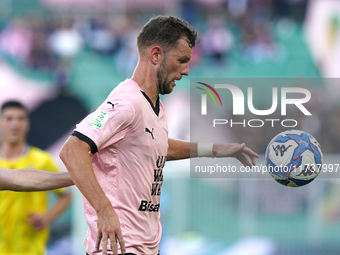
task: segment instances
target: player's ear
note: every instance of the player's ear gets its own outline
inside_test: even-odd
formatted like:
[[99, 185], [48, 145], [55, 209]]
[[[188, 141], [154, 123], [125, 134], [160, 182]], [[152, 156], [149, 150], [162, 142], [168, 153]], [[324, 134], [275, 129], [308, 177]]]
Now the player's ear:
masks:
[[164, 53], [161, 47], [159, 46], [153, 46], [150, 51], [150, 56], [151, 62], [155, 65], [160, 64], [164, 56]]

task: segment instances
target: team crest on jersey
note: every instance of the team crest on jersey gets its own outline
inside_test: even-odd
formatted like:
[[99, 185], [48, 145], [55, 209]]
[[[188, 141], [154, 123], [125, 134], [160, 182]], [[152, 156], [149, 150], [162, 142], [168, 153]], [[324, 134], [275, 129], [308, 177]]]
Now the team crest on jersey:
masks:
[[102, 110], [98, 110], [94, 115], [89, 123], [90, 125], [95, 127], [99, 129], [101, 129], [106, 123], [109, 119], [110, 115], [106, 112]]

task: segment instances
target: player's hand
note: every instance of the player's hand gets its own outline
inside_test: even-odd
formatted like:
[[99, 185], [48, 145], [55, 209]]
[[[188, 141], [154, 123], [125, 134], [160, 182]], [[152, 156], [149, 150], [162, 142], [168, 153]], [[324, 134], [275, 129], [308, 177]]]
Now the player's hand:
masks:
[[107, 244], [109, 238], [110, 240], [110, 244], [113, 254], [118, 254], [117, 247], [117, 241], [119, 242], [121, 253], [125, 255], [125, 244], [122, 235], [121, 231], [120, 224], [118, 217], [112, 206], [109, 206], [104, 209], [98, 212], [97, 213], [98, 220], [97, 221], [97, 226], [98, 230], [95, 249], [99, 252], [100, 242], [102, 245], [102, 254], [105, 255], [107, 254]]
[[40, 231], [46, 228], [49, 224], [49, 222], [47, 218], [44, 214], [40, 214], [31, 212], [29, 213], [28, 214], [28, 224], [32, 226], [36, 231]]
[[[251, 148], [246, 147], [244, 143], [240, 144], [236, 143], [233, 143], [229, 144], [214, 144], [213, 147], [213, 152], [215, 157], [234, 157], [240, 161], [243, 165], [243, 166], [247, 166], [252, 167], [252, 165], [255, 165], [255, 158], [259, 158], [259, 155], [250, 149]], [[247, 155], [251, 161], [251, 162], [248, 160]]]

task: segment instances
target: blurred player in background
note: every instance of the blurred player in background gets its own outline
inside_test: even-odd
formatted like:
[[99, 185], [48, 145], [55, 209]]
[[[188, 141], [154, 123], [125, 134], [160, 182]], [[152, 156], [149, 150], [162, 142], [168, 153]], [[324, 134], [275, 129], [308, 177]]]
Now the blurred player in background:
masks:
[[[19, 192], [6, 191], [0, 192], [0, 255], [21, 254], [25, 254], [40, 255], [44, 253], [49, 234], [48, 226], [54, 220], [67, 208], [71, 200], [71, 194], [65, 190], [57, 190], [53, 192], [59, 197], [52, 207], [48, 210], [48, 192]], [[53, 172], [58, 172], [58, 168], [49, 154], [37, 148], [30, 146], [26, 143], [26, 135], [29, 129], [28, 113], [26, 108], [20, 103], [16, 101], [8, 101], [2, 105], [1, 109], [0, 124], [1, 139], [0, 162], [0, 167], [7, 168], [14, 172], [22, 168], [33, 168]], [[26, 177], [23, 174], [21, 178]], [[1, 170], [3, 172], [9, 170]]]
[[[197, 37], [197, 31], [183, 20], [173, 17], [158, 16], [153, 18], [143, 27], [138, 36], [137, 43], [139, 55], [139, 60], [132, 77], [119, 84], [96, 111], [85, 118], [77, 127], [60, 152], [60, 156], [67, 168], [74, 182], [85, 197], [84, 202], [85, 214], [89, 228], [85, 240], [85, 244], [88, 254], [115, 254], [119, 253], [155, 255], [159, 253], [158, 248], [162, 232], [162, 228], [159, 222], [160, 216], [159, 212], [161, 188], [163, 180], [163, 168], [166, 160], [175, 160], [198, 156], [217, 157], [235, 157], [245, 165], [250, 166], [255, 163], [255, 157], [259, 156], [243, 144], [202, 145], [176, 140], [168, 139], [168, 128], [163, 105], [159, 99], [159, 94], [170, 94], [175, 86], [175, 80], [180, 80], [182, 76], [190, 74], [188, 66]], [[252, 163], [247, 159], [246, 154], [250, 157]]]

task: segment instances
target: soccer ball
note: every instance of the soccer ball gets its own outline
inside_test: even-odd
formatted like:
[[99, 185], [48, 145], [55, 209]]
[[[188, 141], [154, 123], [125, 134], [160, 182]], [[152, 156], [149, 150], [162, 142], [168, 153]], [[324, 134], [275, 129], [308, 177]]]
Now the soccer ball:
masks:
[[295, 130], [290, 130], [279, 133], [268, 144], [265, 155], [266, 157], [266, 162], [268, 171], [273, 178], [279, 183], [286, 186], [296, 187], [303, 186], [313, 181], [318, 175], [322, 166], [323, 156], [320, 145], [314, 137], [305, 131]]

